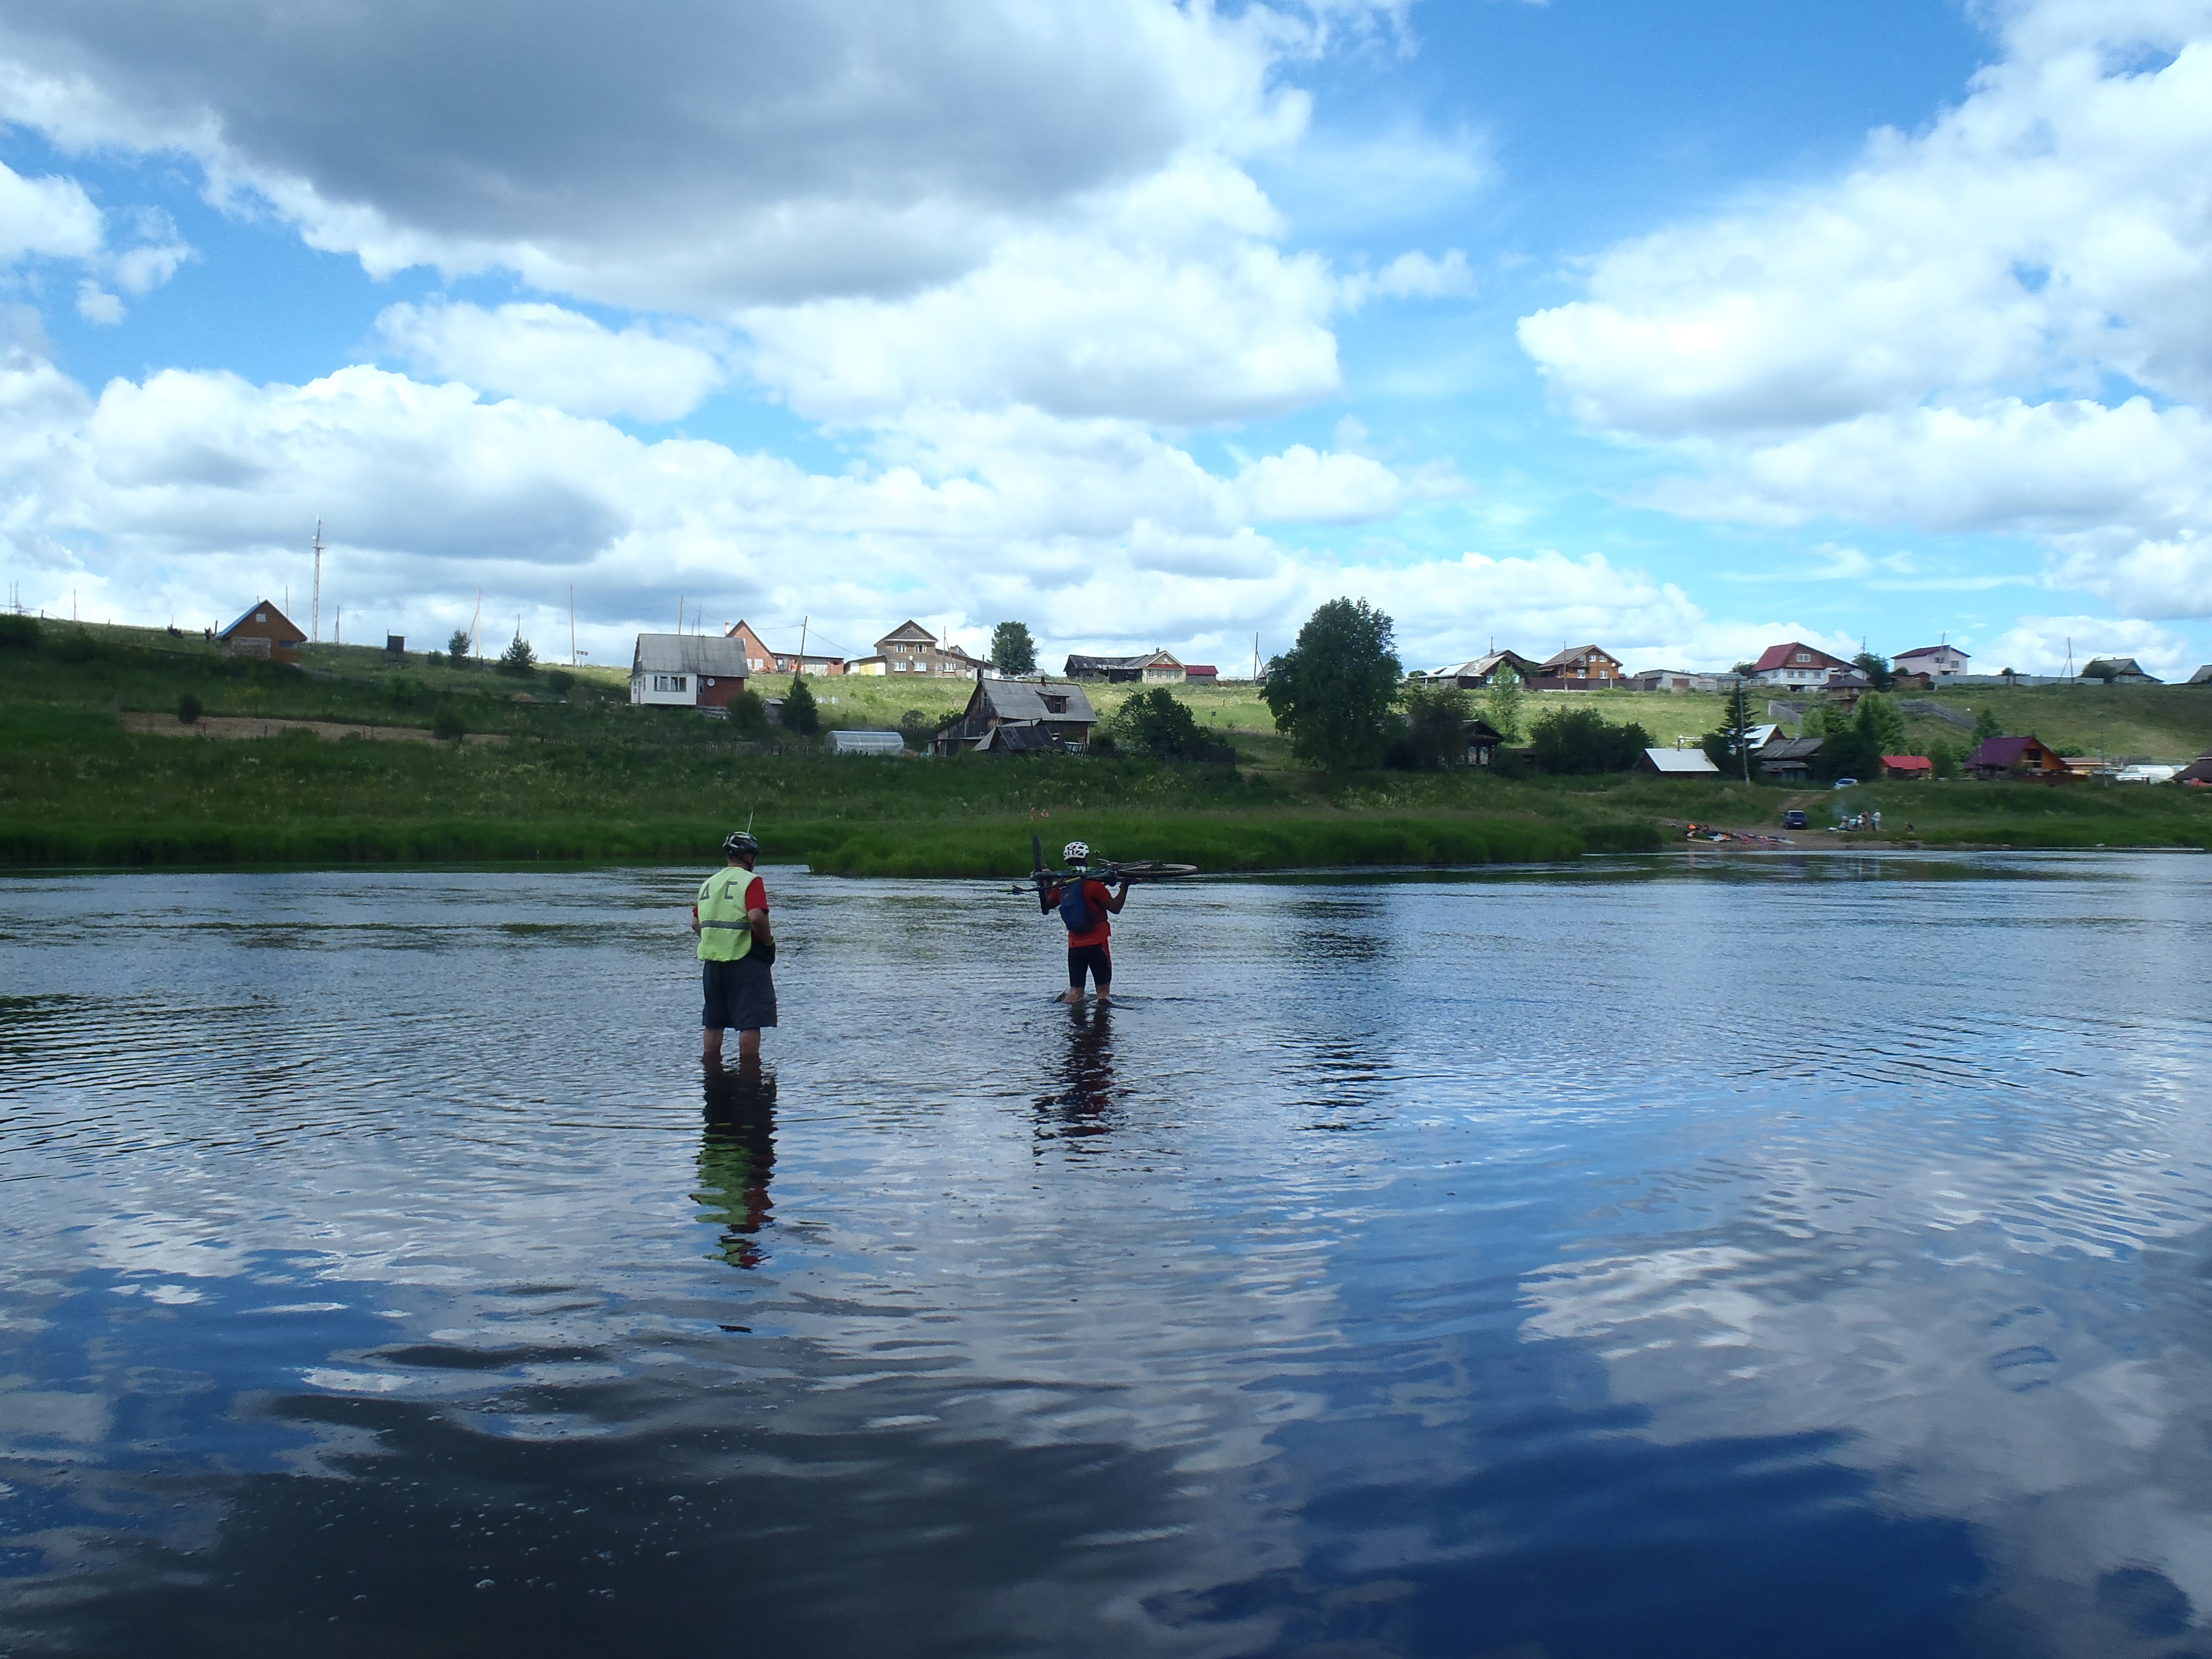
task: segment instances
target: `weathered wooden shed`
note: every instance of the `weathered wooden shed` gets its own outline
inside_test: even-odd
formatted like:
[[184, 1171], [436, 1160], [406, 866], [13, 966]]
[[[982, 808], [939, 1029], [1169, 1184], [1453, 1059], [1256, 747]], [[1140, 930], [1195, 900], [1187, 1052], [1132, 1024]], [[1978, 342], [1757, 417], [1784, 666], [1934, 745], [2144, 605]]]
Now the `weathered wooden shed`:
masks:
[[[1082, 747], [1087, 744], [1097, 717], [1082, 687], [1066, 680], [979, 678], [963, 715], [939, 730], [932, 744], [933, 753], [949, 754], [965, 750], [990, 750]], [[1016, 735], [1019, 728], [1028, 728], [1030, 735]]]

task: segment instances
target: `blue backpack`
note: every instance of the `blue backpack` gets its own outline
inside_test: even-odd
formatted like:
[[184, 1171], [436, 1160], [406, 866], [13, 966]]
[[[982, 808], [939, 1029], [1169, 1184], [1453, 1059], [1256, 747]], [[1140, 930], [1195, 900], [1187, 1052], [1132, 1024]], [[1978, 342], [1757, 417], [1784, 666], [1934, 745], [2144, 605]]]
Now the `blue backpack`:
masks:
[[1088, 930], [1093, 924], [1090, 908], [1084, 890], [1088, 877], [1079, 875], [1065, 885], [1059, 909], [1061, 919], [1072, 934]]

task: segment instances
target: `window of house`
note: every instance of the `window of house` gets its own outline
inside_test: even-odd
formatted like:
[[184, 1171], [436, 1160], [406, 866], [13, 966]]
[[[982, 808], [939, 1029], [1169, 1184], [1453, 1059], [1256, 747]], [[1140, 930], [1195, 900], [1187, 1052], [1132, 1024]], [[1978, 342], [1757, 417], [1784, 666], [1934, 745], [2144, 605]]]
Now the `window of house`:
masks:
[[660, 674], [654, 677], [653, 690], [662, 692], [683, 692], [689, 690], [688, 676]]
[[1810, 652], [1800, 651], [1796, 655], [1796, 660], [1801, 663], [1806, 663], [1811, 661], [1811, 655]]
[[1068, 699], [1065, 696], [1047, 696], [1042, 700], [1048, 712], [1055, 714], [1066, 714], [1068, 705]]

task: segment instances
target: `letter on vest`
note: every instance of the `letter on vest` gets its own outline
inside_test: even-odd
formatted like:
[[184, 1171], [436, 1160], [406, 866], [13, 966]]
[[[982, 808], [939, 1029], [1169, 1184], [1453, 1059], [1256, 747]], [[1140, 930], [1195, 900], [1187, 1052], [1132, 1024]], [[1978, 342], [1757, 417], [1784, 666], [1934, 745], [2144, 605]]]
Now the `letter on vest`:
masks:
[[698, 890], [697, 909], [700, 928], [696, 955], [702, 961], [735, 961], [749, 954], [754, 939], [744, 907], [744, 895], [753, 878], [751, 873], [738, 866], [709, 877]]

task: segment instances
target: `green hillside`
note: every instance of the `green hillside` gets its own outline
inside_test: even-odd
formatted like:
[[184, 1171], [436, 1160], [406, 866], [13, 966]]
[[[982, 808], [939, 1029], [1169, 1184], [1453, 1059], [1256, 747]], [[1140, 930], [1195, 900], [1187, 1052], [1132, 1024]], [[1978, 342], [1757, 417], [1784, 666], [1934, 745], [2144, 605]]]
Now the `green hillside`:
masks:
[[[1295, 765], [1249, 684], [1178, 692], [1240, 757], [1236, 767], [1101, 757], [837, 758], [809, 740], [744, 744], [728, 725], [686, 710], [632, 708], [624, 674], [605, 669], [543, 670], [522, 676], [364, 647], [313, 647], [303, 668], [223, 659], [204, 639], [149, 630], [48, 626], [0, 650], [0, 738], [9, 787], [0, 796], [0, 860], [21, 865], [700, 858], [732, 824], [753, 817], [772, 856], [850, 872], [1002, 874], [1026, 863], [1030, 834], [1085, 836], [1112, 855], [1169, 857], [1217, 869], [1555, 858], [1665, 845], [1687, 820], [1773, 830], [1793, 804], [1825, 825], [1836, 801], [1824, 792], [1632, 776], [1509, 779], [1476, 769], [1327, 776]], [[1853, 793], [1850, 804], [1885, 811], [1885, 838], [1935, 844], [2204, 846], [2212, 837], [2212, 800], [2182, 788], [1962, 784], [1881, 785]], [[2068, 688], [1995, 693], [2000, 717], [2063, 747], [2183, 757], [2212, 745], [2212, 693], [2185, 688]], [[813, 682], [826, 725], [891, 727], [911, 708], [940, 720], [965, 701], [964, 682], [854, 678]], [[1571, 696], [1668, 739], [1703, 731], [1718, 717], [1719, 699], [1607, 693], [1533, 698], [1536, 711]], [[332, 722], [425, 740], [327, 739], [303, 731], [241, 742], [171, 732], [241, 731], [289, 720]], [[1095, 700], [1109, 711], [1133, 688], [1099, 688]], [[173, 718], [188, 696], [204, 711], [191, 729]], [[434, 727], [467, 733], [467, 742], [427, 741]]]

